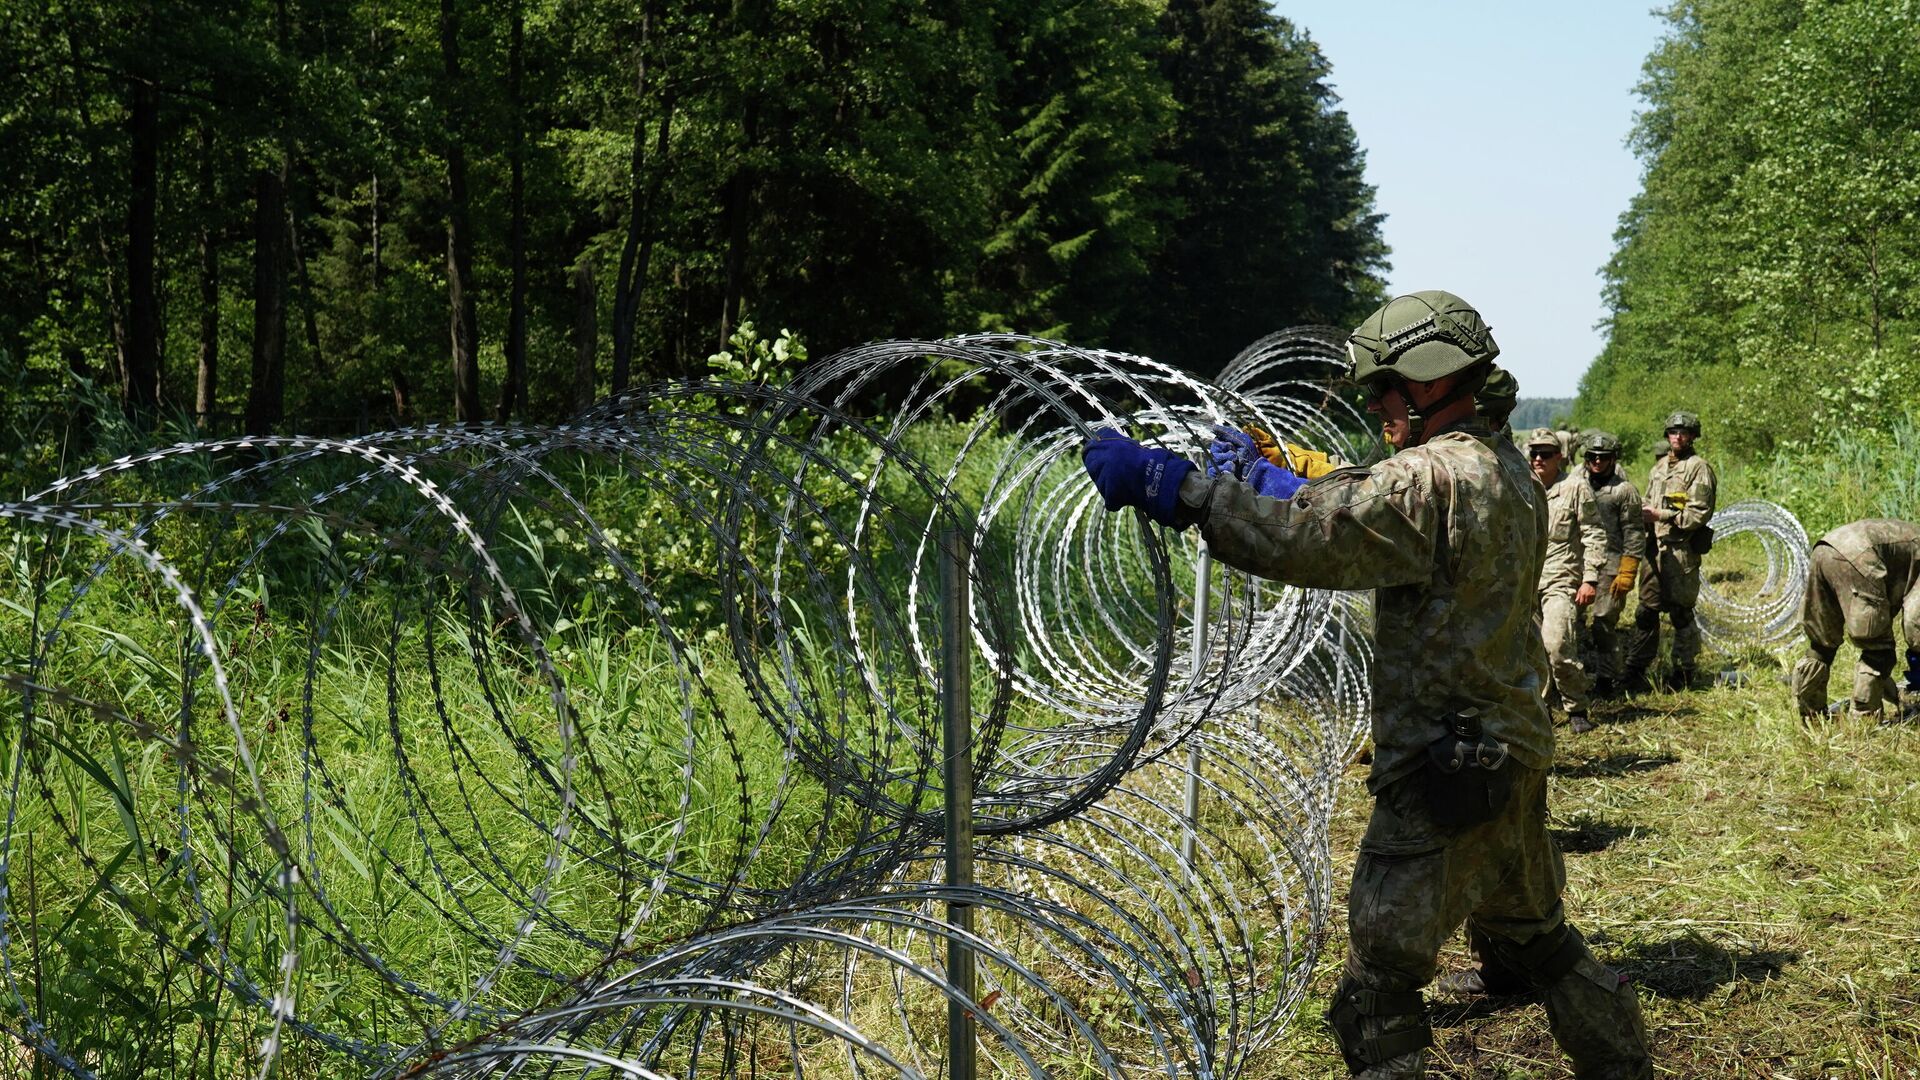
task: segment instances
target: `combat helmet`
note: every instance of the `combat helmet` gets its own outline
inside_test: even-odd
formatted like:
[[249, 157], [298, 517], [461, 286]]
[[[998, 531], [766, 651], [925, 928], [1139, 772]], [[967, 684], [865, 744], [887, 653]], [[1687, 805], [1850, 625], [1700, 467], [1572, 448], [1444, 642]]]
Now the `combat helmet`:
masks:
[[1583, 455], [1604, 455], [1617, 457], [1621, 451], [1621, 444], [1619, 439], [1611, 433], [1603, 430], [1593, 430], [1583, 440]]
[[1675, 430], [1684, 430], [1698, 438], [1701, 433], [1701, 426], [1699, 418], [1695, 413], [1683, 410], [1676, 410], [1668, 416], [1664, 430], [1669, 433]]
[[[1478, 312], [1460, 297], [1442, 290], [1427, 290], [1396, 297], [1367, 317], [1348, 337], [1349, 378], [1361, 386], [1392, 375], [1406, 381], [1427, 382], [1486, 365], [1499, 354], [1499, 348]], [[1442, 400], [1427, 404], [1425, 412], [1440, 409], [1460, 395], [1472, 393], [1480, 387], [1476, 380], [1466, 380]], [[1424, 441], [1424, 415], [1408, 397], [1409, 422], [1414, 444]]]

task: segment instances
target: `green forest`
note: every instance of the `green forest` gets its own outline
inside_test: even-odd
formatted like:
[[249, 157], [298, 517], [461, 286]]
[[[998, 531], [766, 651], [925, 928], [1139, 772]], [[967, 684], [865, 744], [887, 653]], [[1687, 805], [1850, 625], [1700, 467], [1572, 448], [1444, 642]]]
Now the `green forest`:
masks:
[[1908, 0], [1689, 0], [1666, 11], [1671, 30], [1645, 64], [1632, 145], [1644, 165], [1644, 185], [1621, 220], [1615, 254], [1602, 272], [1609, 315], [1607, 346], [1583, 379], [1576, 420], [1617, 430], [1644, 449], [1653, 444], [1666, 409], [1686, 406], [1701, 413], [1708, 445], [1751, 458], [1818, 459], [1842, 436], [1888, 442], [1920, 395], [1920, 320], [1920, 19], [1920, 5]]
[[787, 338], [815, 357], [867, 340], [1001, 330], [1137, 352], [1207, 372], [1271, 329], [1308, 321], [1350, 322], [1379, 300], [1386, 251], [1355, 136], [1329, 85], [1329, 62], [1306, 32], [1256, 0], [777, 0], [438, 0], [12, 0], [0, 9], [0, 343], [16, 443], [44, 440], [48, 415], [74, 406], [183, 421], [210, 433], [356, 430], [438, 419], [558, 419], [600, 395], [652, 380], [707, 374], [709, 358], [746, 338]]

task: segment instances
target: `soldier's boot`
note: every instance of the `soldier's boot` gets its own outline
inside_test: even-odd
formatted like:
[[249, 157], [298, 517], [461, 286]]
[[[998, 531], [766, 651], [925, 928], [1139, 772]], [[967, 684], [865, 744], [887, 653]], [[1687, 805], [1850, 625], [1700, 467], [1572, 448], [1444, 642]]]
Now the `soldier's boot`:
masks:
[[1583, 955], [1571, 970], [1544, 991], [1551, 1033], [1571, 1061], [1577, 1080], [1652, 1080], [1653, 1072], [1645, 1027], [1634, 985], [1627, 978], [1597, 961], [1583, 948]]
[[1580, 712], [1570, 712], [1570, 730], [1576, 734], [1583, 734], [1594, 730], [1597, 726], [1585, 711]]
[[1661, 688], [1670, 691], [1682, 691], [1692, 689], [1695, 684], [1696, 675], [1694, 670], [1690, 667], [1671, 667], [1662, 675]]
[[1615, 679], [1610, 676], [1600, 676], [1595, 679], [1591, 695], [1594, 700], [1599, 701], [1611, 700], [1616, 698], [1620, 691]]
[[1427, 1050], [1433, 1041], [1423, 995], [1418, 991], [1393, 992], [1368, 990], [1347, 975], [1337, 985], [1325, 1019], [1352, 1075], [1366, 1080], [1416, 1080], [1423, 1076]]
[[1651, 1080], [1653, 1074], [1645, 1027], [1634, 987], [1626, 977], [1597, 961], [1573, 927], [1563, 924], [1521, 946], [1506, 944], [1504, 961], [1527, 971], [1529, 979], [1543, 992], [1553, 1037], [1572, 1062], [1577, 1080]]

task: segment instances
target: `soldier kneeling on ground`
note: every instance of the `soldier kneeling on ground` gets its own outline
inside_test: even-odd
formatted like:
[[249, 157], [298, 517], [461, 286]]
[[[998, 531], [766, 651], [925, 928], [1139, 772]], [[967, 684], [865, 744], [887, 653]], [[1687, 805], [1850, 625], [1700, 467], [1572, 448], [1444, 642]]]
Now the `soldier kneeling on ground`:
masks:
[[1832, 663], [1843, 638], [1860, 649], [1850, 707], [1856, 716], [1878, 716], [1883, 703], [1891, 704], [1899, 716], [1901, 694], [1891, 678], [1894, 662], [1893, 616], [1899, 611], [1906, 648], [1906, 687], [1910, 709], [1920, 702], [1920, 526], [1897, 520], [1871, 519], [1840, 526], [1819, 539], [1812, 552], [1810, 576], [1802, 606], [1802, 626], [1811, 653], [1797, 662], [1790, 679], [1803, 717], [1818, 717], [1831, 711], [1825, 699]]

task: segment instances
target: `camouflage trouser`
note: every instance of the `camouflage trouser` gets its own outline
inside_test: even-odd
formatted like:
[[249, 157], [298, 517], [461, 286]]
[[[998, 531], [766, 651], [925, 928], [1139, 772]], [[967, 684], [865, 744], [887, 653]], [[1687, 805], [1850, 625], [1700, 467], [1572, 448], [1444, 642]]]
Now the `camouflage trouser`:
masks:
[[1899, 699], [1891, 674], [1895, 663], [1894, 604], [1899, 603], [1902, 631], [1910, 652], [1920, 640], [1920, 588], [1901, 598], [1891, 595], [1885, 564], [1871, 551], [1851, 560], [1826, 544], [1817, 544], [1812, 551], [1810, 576], [1801, 611], [1802, 628], [1812, 654], [1799, 662], [1791, 675], [1795, 695], [1804, 712], [1823, 712], [1832, 661], [1843, 639], [1861, 650], [1853, 684], [1852, 705], [1857, 712], [1877, 712], [1884, 702]]
[[1557, 690], [1568, 714], [1579, 713], [1585, 710], [1590, 681], [1579, 655], [1578, 630], [1579, 609], [1570, 594], [1558, 589], [1539, 598], [1542, 640], [1548, 656], [1550, 677], [1547, 694]]
[[1563, 917], [1561, 895], [1565, 880], [1561, 856], [1546, 827], [1546, 772], [1510, 764], [1513, 786], [1506, 806], [1491, 822], [1450, 830], [1433, 822], [1419, 775], [1392, 782], [1378, 793], [1355, 867], [1349, 902], [1350, 951], [1329, 1017], [1335, 1033], [1356, 1074], [1375, 1080], [1421, 1076], [1425, 1050], [1395, 1048], [1389, 1058], [1368, 1057], [1365, 1043], [1418, 1042], [1428, 1024], [1417, 993], [1434, 977], [1440, 948], [1464, 921], [1492, 964], [1543, 990], [1552, 1032], [1582, 1079], [1639, 1080], [1653, 1076], [1635, 988], [1622, 976], [1598, 962]]
[[1589, 620], [1586, 624], [1592, 657], [1589, 674], [1598, 679], [1614, 680], [1619, 678], [1623, 640], [1619, 630], [1619, 621], [1625, 605], [1625, 597], [1615, 601], [1609, 588], [1617, 572], [1617, 561], [1610, 561], [1607, 573], [1603, 576], [1599, 593], [1594, 603], [1587, 609]]
[[1701, 583], [1701, 557], [1686, 547], [1684, 537], [1676, 537], [1673, 542], [1660, 540], [1650, 566], [1642, 566], [1634, 637], [1630, 645], [1627, 666], [1634, 671], [1644, 672], [1652, 665], [1658, 654], [1661, 614], [1666, 614], [1673, 624], [1674, 636], [1670, 659], [1673, 669], [1691, 670], [1701, 647], [1700, 631], [1695, 618], [1695, 610]]

